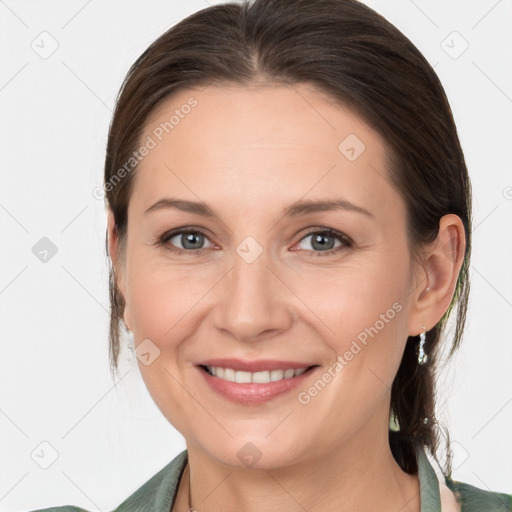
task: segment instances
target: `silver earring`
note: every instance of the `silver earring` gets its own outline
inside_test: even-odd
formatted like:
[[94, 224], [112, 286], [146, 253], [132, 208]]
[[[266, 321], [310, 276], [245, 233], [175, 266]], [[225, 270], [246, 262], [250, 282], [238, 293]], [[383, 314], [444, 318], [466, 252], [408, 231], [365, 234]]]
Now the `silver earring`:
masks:
[[420, 335], [418, 359], [418, 364], [421, 365], [425, 364], [428, 360], [428, 356], [427, 355], [424, 351], [424, 347], [426, 340], [426, 327], [422, 326], [423, 331]]
[[398, 421], [398, 420], [393, 410], [391, 410], [389, 428], [390, 430], [395, 432], [400, 431], [400, 427]]
[[134, 355], [134, 346], [133, 333], [131, 330], [127, 330], [129, 340], [128, 347], [127, 347], [131, 357], [135, 356]]

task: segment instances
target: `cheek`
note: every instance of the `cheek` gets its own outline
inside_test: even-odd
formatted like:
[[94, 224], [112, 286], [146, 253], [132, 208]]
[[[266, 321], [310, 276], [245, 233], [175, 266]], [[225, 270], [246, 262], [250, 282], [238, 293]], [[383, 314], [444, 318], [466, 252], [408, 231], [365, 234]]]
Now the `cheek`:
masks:
[[322, 391], [324, 399], [319, 399], [314, 405], [319, 415], [332, 418], [326, 427], [334, 432], [341, 421], [346, 422], [345, 411], [352, 411], [351, 428], [360, 428], [388, 397], [401, 360], [407, 336], [408, 305], [407, 300], [407, 279], [403, 271], [394, 273], [393, 278], [380, 272], [373, 272], [367, 267], [364, 272], [356, 271], [345, 273], [337, 279], [333, 278], [316, 284], [323, 284], [323, 291], [328, 290], [328, 297], [318, 291], [309, 295], [319, 317], [329, 328], [323, 339], [331, 350], [330, 360], [326, 364], [326, 371], [330, 371], [332, 378], [324, 374], [329, 380], [326, 392]]
[[144, 362], [144, 352], [138, 360], [138, 367], [147, 388], [154, 401], [174, 427], [181, 431], [186, 431], [191, 406], [190, 397], [184, 390], [182, 383], [186, 380], [189, 360], [187, 340], [194, 338], [194, 333], [201, 323], [200, 315], [207, 303], [209, 290], [214, 283], [210, 283], [208, 277], [198, 270], [185, 270], [159, 263], [155, 264], [151, 259], [132, 254], [131, 266], [127, 267], [127, 304], [132, 322], [133, 330], [136, 335], [136, 345], [142, 347], [150, 354], [148, 364]]
[[181, 265], [167, 262], [164, 257], [156, 257], [145, 250], [135, 248], [127, 265], [127, 310], [132, 321], [133, 329], [139, 339], [150, 338], [166, 356], [172, 356], [172, 350], [179, 341], [189, 336], [198, 322], [198, 316], [208, 303], [209, 294], [220, 277], [204, 265]]
[[297, 293], [307, 298], [307, 305], [315, 313], [317, 326], [321, 326], [322, 332], [332, 351], [332, 359], [340, 355], [345, 362], [343, 383], [358, 381], [361, 385], [365, 380], [375, 381], [375, 376], [368, 372], [369, 368], [384, 382], [390, 386], [400, 363], [407, 335], [408, 301], [409, 278], [407, 258], [396, 254], [388, 254], [375, 259], [370, 263], [336, 269], [329, 273], [319, 274], [315, 280], [303, 281]]
[[180, 272], [173, 272], [154, 269], [150, 269], [143, 272], [136, 270], [129, 276], [130, 282], [130, 290], [127, 296], [127, 305], [133, 320], [134, 330], [145, 337], [152, 338], [159, 341], [168, 331], [173, 329], [179, 318], [186, 314], [186, 311], [192, 307], [196, 296], [195, 290], [198, 282]]

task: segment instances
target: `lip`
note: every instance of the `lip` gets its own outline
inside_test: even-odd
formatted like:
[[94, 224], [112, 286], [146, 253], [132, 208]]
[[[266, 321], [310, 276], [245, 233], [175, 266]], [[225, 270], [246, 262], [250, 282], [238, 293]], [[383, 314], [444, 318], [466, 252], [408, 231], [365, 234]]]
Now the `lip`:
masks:
[[247, 371], [252, 373], [266, 370], [289, 369], [300, 369], [316, 365], [313, 363], [307, 363], [294, 361], [262, 360], [246, 361], [234, 358], [219, 358], [215, 359], [211, 359], [199, 362], [197, 365], [230, 368], [236, 371]]
[[[234, 402], [247, 405], [252, 404], [261, 404], [282, 395], [303, 384], [320, 366], [316, 365], [310, 365], [306, 371], [300, 375], [295, 377], [267, 383], [240, 383], [232, 382], [210, 375], [201, 365], [195, 366], [211, 389], [222, 396]], [[295, 369], [306, 367], [308, 365], [300, 364]], [[208, 364], [208, 366], [223, 366], [223, 364]], [[284, 369], [282, 366], [272, 369]], [[267, 365], [266, 369], [270, 369]], [[225, 367], [230, 368], [230, 366]]]

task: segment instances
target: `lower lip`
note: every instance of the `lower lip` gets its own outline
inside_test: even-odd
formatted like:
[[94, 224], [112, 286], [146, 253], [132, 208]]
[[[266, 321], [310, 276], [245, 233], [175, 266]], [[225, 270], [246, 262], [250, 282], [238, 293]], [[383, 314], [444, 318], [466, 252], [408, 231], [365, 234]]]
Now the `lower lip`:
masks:
[[318, 367], [312, 367], [300, 375], [295, 377], [267, 383], [241, 383], [231, 382], [211, 375], [201, 367], [197, 366], [198, 370], [204, 378], [212, 390], [235, 402], [249, 404], [257, 404], [266, 402], [290, 391], [304, 382]]

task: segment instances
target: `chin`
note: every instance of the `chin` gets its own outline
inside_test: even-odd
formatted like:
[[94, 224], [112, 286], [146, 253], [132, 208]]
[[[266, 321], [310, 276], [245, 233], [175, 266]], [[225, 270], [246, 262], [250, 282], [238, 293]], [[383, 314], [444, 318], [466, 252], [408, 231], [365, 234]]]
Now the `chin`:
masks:
[[250, 436], [249, 435], [239, 436], [218, 442], [211, 446], [206, 445], [202, 448], [206, 452], [213, 458], [226, 465], [238, 468], [269, 470], [289, 466], [306, 459], [306, 446], [299, 447], [288, 434], [286, 442], [279, 438], [271, 439], [273, 434], [267, 437], [267, 433], [258, 435]]

